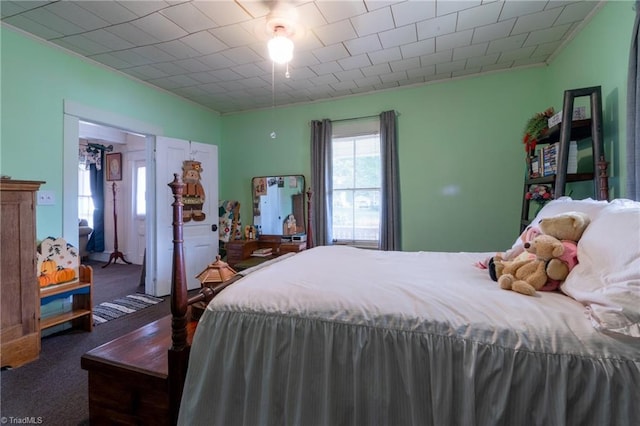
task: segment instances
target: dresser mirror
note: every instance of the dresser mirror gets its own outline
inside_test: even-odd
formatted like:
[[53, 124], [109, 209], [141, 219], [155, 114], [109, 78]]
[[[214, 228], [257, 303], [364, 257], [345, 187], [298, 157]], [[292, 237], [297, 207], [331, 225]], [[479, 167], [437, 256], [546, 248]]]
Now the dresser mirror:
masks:
[[253, 220], [253, 224], [258, 233], [266, 235], [276, 235], [287, 236], [305, 233], [304, 197], [305, 179], [303, 175], [285, 175], [283, 176], [264, 176], [252, 178]]

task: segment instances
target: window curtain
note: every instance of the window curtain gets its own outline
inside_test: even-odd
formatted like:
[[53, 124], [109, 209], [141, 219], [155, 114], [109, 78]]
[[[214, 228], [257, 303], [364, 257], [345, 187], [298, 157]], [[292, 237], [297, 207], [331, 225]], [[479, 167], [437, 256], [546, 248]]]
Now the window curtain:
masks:
[[640, 42], [639, 38], [640, 14], [640, 1], [636, 1], [634, 6], [635, 12], [635, 22], [632, 34], [628, 76], [627, 105], [627, 198], [640, 201], [640, 144], [638, 140], [640, 136], [640, 82], [638, 72], [638, 68], [640, 64]]
[[311, 123], [311, 162], [312, 184], [311, 186], [313, 199], [311, 208], [312, 224], [313, 245], [318, 246], [331, 244], [332, 238], [331, 232], [332, 226], [332, 216], [331, 211], [332, 201], [331, 197], [332, 191], [332, 183], [331, 179], [332, 173], [332, 122], [326, 118], [322, 120], [313, 120]]
[[380, 134], [382, 171], [381, 196], [382, 203], [381, 208], [380, 235], [380, 250], [400, 250], [400, 201], [397, 144], [396, 115], [394, 110], [382, 112], [380, 115]]
[[[87, 252], [102, 252], [105, 250], [104, 235], [104, 168], [100, 167], [95, 163], [90, 163], [90, 184], [92, 200], [94, 205], [93, 220], [93, 230], [87, 244]], [[104, 152], [101, 152], [101, 160], [100, 164], [105, 164], [104, 157]]]

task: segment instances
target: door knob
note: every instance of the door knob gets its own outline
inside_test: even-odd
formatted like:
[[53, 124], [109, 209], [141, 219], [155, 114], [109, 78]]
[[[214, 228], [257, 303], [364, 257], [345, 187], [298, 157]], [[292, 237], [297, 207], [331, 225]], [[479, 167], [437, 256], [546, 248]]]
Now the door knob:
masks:
[[214, 232], [218, 230], [218, 226], [216, 224], [212, 224], [211, 227], [212, 232]]

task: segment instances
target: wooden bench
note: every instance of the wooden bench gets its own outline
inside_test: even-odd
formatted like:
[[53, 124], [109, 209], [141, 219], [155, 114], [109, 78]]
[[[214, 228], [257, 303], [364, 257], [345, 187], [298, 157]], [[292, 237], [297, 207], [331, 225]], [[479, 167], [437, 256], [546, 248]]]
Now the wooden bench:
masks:
[[[85, 353], [81, 358], [81, 367], [88, 371], [88, 386], [90, 421], [91, 425], [134, 424], [171, 425], [168, 371], [168, 349], [171, 345], [171, 316], [169, 315]], [[192, 321], [187, 324], [187, 340], [190, 345], [197, 323]]]

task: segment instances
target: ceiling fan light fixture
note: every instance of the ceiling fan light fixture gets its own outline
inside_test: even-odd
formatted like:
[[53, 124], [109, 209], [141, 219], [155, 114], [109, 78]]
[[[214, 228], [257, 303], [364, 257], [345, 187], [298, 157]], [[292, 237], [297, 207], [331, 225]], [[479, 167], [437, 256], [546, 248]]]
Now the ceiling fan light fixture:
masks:
[[274, 36], [269, 40], [268, 45], [269, 56], [274, 63], [283, 64], [290, 62], [293, 57], [294, 44], [287, 36], [287, 32], [283, 26], [279, 26], [274, 29]]

